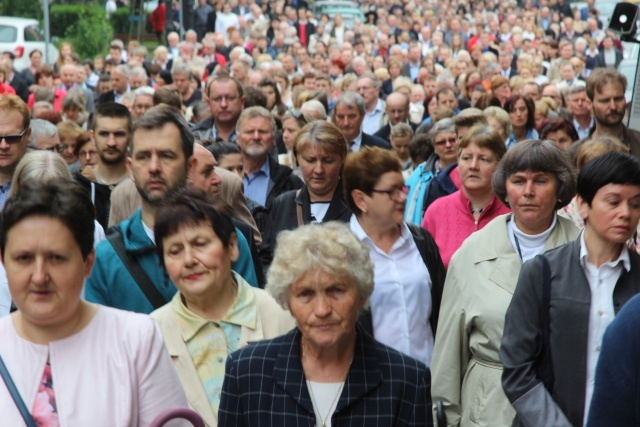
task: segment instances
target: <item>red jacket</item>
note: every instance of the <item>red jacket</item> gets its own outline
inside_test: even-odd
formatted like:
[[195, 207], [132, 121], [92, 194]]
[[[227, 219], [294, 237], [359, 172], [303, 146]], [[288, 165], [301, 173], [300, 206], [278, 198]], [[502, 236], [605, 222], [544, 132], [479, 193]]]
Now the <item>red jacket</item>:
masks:
[[166, 22], [166, 6], [164, 2], [160, 2], [157, 8], [150, 14], [149, 19], [149, 23], [155, 33], [159, 33], [164, 31]]

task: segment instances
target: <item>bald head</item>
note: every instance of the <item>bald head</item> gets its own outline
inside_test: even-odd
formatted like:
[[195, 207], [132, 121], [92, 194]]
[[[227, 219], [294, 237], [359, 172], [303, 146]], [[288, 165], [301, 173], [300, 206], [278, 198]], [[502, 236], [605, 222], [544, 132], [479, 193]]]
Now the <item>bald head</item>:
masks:
[[400, 123], [404, 123], [407, 121], [409, 113], [409, 98], [405, 95], [401, 93], [397, 92], [393, 92], [387, 97], [386, 104], [386, 113], [392, 126], [394, 126]]
[[215, 170], [215, 164], [216, 162], [213, 154], [200, 144], [196, 143], [194, 146], [194, 150], [191, 164], [188, 173], [188, 177], [190, 188], [196, 188], [212, 194], [217, 194], [219, 191], [219, 185], [221, 181]]

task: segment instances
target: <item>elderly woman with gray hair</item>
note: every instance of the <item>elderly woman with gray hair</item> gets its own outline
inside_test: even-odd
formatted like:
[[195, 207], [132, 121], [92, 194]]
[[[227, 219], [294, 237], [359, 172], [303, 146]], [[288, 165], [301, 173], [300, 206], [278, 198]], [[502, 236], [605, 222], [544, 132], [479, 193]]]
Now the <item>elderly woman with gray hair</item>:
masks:
[[374, 425], [431, 426], [430, 401], [430, 371], [425, 365], [376, 341], [356, 323], [356, 318], [365, 307], [373, 289], [373, 267], [369, 257], [369, 250], [343, 224], [329, 223], [322, 225], [311, 224], [280, 234], [274, 259], [268, 274], [267, 289], [282, 306], [290, 311], [297, 323], [297, 328], [282, 337], [250, 345], [230, 355], [227, 361], [219, 412], [219, 424], [226, 426], [297, 425], [338, 425], [363, 426]]
[[500, 200], [512, 209], [512, 213], [499, 216], [484, 227], [467, 238], [451, 259], [446, 277], [431, 368], [434, 374], [432, 396], [435, 403], [442, 401], [448, 426], [511, 426], [515, 413], [501, 386], [502, 365], [499, 356], [505, 316], [515, 289], [522, 263], [534, 257], [575, 239], [579, 231], [570, 220], [557, 216], [556, 211], [569, 203], [576, 191], [575, 175], [567, 154], [550, 141], [529, 140], [517, 144], [505, 154], [493, 175], [494, 192]]

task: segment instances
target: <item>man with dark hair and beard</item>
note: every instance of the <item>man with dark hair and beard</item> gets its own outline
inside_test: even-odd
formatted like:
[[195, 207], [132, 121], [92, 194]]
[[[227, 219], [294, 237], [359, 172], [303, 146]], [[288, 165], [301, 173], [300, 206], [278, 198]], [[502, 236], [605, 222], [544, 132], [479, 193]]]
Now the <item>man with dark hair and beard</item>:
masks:
[[640, 158], [640, 132], [628, 128], [623, 124], [626, 108], [625, 92], [627, 87], [627, 81], [625, 76], [617, 71], [604, 68], [597, 68], [588, 76], [586, 88], [587, 95], [591, 102], [595, 125], [588, 136], [576, 142], [570, 147], [569, 151], [575, 162], [580, 146], [585, 142], [596, 137], [615, 137], [630, 149], [630, 154]]
[[109, 222], [110, 198], [113, 188], [128, 177], [127, 162], [127, 150], [132, 132], [133, 123], [129, 110], [123, 105], [112, 102], [108, 102], [99, 105], [94, 115], [90, 128], [91, 136], [95, 141], [99, 157], [98, 163], [93, 167], [86, 167], [78, 171], [75, 176], [77, 181], [90, 192], [96, 211], [96, 218], [106, 231]]

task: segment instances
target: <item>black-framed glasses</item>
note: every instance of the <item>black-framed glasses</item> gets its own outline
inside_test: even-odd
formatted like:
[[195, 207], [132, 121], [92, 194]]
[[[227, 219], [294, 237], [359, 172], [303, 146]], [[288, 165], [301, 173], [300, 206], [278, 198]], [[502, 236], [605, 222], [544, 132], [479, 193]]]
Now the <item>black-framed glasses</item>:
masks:
[[392, 199], [396, 199], [402, 194], [406, 195], [408, 192], [408, 186], [404, 185], [400, 187], [395, 187], [391, 189], [387, 190], [382, 190], [372, 189], [371, 191], [375, 193], [387, 194], [388, 197]]
[[29, 127], [27, 127], [19, 134], [4, 135], [0, 135], [0, 141], [5, 140], [7, 144], [12, 145], [19, 144], [26, 133], [29, 129]]

